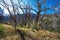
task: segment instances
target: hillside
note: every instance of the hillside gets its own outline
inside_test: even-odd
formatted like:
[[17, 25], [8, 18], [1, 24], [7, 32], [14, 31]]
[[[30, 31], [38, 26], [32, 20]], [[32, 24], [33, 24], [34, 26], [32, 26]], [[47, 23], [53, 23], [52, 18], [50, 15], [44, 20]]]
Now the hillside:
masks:
[[[25, 40], [60, 40], [60, 33], [51, 32], [44, 30], [38, 30], [38, 31], [34, 29], [21, 28], [18, 28], [16, 29], [20, 31], [25, 34], [24, 35]], [[17, 34], [13, 27], [9, 25], [3, 24], [2, 24], [4, 28], [6, 35], [6, 36], [1, 38], [0, 40], [18, 40], [18, 39], [22, 40], [20, 35], [20, 37], [19, 38], [19, 34]]]

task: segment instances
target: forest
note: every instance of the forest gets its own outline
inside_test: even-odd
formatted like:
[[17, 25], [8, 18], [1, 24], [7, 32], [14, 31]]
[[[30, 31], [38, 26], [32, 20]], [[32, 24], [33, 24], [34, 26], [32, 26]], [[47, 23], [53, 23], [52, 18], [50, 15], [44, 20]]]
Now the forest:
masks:
[[0, 0], [0, 40], [60, 40], [60, 0]]

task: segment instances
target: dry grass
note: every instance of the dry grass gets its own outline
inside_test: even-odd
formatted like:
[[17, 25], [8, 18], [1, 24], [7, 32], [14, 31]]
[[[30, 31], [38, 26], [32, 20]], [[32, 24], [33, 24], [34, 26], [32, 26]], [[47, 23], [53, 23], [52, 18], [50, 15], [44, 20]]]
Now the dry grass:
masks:
[[16, 34], [16, 32], [12, 26], [10, 25], [8, 25], [2, 24], [6, 33], [8, 34], [6, 35], [12, 35]]
[[[38, 30], [38, 31], [32, 29], [27, 29], [27, 28], [19, 28], [19, 30], [23, 30], [24, 33], [26, 34], [25, 37], [26, 40], [32, 40], [32, 38], [33, 38], [34, 40], [60, 40], [60, 33], [54, 33], [54, 32], [50, 32], [45, 30]], [[10, 25], [5, 25], [4, 23], [3, 25], [7, 34], [7, 36], [5, 38], [2, 38], [1, 40], [18, 40], [18, 35], [16, 33], [13, 27], [11, 27]], [[29, 37], [29, 36], [31, 36]], [[31, 37], [33, 37], [31, 38]], [[18, 28], [17, 28], [18, 29]], [[26, 36], [27, 35], [27, 36]], [[20, 37], [21, 38], [21, 37]]]

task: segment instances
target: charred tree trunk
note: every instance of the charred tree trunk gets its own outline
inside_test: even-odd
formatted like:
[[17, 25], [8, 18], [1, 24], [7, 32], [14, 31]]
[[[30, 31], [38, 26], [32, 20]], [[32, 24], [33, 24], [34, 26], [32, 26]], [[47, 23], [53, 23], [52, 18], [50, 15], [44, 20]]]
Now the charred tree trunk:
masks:
[[[25, 35], [23, 31], [22, 30], [18, 30], [17, 28], [16, 32], [17, 32], [19, 36], [19, 40], [24, 40], [25, 40], [24, 35]], [[21, 39], [20, 38], [21, 36]]]
[[2, 23], [3, 16], [0, 16], [0, 23]]
[[38, 30], [37, 28], [37, 24], [39, 20], [40, 12], [38, 12], [36, 18], [35, 25], [35, 29]]

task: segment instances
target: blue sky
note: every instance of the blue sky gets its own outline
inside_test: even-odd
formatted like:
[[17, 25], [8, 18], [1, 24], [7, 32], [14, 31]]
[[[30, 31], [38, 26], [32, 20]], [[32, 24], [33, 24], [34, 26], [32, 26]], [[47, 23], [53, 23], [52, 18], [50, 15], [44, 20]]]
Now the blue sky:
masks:
[[[46, 5], [46, 8], [51, 8], [51, 6], [56, 5], [57, 3], [56, 0], [46, 0], [46, 3], [42, 4], [41, 8], [44, 9], [44, 4]], [[29, 4], [33, 9], [37, 10], [37, 8], [35, 7], [36, 6], [36, 0], [23, 0], [23, 2], [25, 2], [25, 4]], [[46, 10], [46, 14], [53, 14], [54, 12], [59, 11], [60, 5], [59, 5], [55, 7], [55, 10], [49, 9], [49, 10]], [[7, 14], [8, 14], [8, 11], [4, 8], [4, 12]], [[19, 4], [17, 3], [17, 0], [13, 0], [15, 4]], [[8, 0], [5, 0], [9, 4], [10, 2]], [[45, 11], [42, 11], [41, 14], [44, 14]], [[57, 0], [60, 3], [60, 0]], [[2, 7], [3, 8], [3, 7], [0, 5], [0, 7]], [[3, 2], [0, 2], [0, 4]], [[2, 1], [2, 0], [0, 0], [0, 1]], [[30, 1], [28, 2], [28, 1]], [[55, 10], [57, 10], [55, 11]], [[41, 1], [41, 0], [40, 0]], [[22, 3], [21, 3], [22, 4]], [[59, 8], [58, 8], [59, 7]], [[12, 10], [12, 9], [11, 9]], [[32, 11], [33, 12], [33, 11]], [[35, 13], [35, 12], [34, 12]]]
[[[42, 4], [41, 8], [44, 9], [44, 5], [46, 5], [46, 8], [52, 8], [52, 6], [57, 5], [57, 2], [60, 2], [60, 0], [46, 0], [46, 3]], [[33, 9], [37, 10], [36, 4], [36, 0], [23, 0], [24, 3], [25, 1], [25, 3], [30, 5]], [[50, 9], [46, 10], [46, 14], [52, 14], [58, 11], [59, 11], [60, 5], [59, 5], [55, 7], [53, 11], [53, 9]], [[41, 14], [44, 14], [45, 11], [42, 11]], [[42, 1], [40, 0], [39, 0], [40, 2]], [[57, 7], [59, 6], [59, 8]], [[28, 1], [29, 1], [29, 2], [28, 3]], [[34, 13], [35, 13], [35, 12], [34, 11]]]
[[[46, 3], [42, 4], [42, 7], [41, 8], [44, 9], [44, 4], [46, 5], [46, 8], [50, 8], [58, 3], [56, 1], [60, 2], [60, 0], [46, 0]], [[52, 14], [55, 13], [56, 11], [59, 11], [59, 9], [58, 6], [55, 7], [55, 10], [52, 10], [52, 9], [46, 10], [46, 14]], [[35, 0], [31, 1], [31, 4], [33, 8], [37, 9], [37, 8], [35, 8], [35, 6], [33, 4], [36, 4], [36, 1]], [[41, 12], [41, 14], [44, 14], [44, 11]], [[55, 11], [55, 10], [57, 10]], [[59, 5], [60, 6], [60, 5]]]

